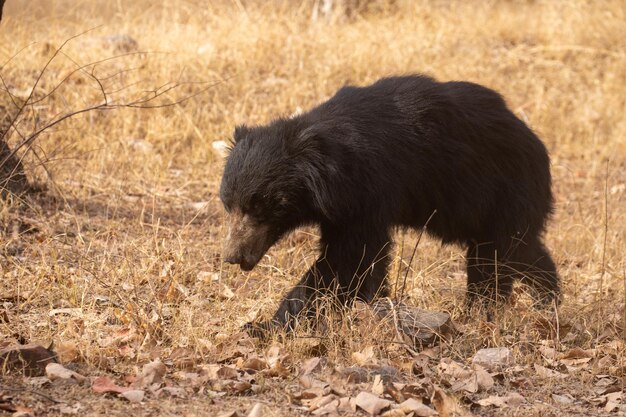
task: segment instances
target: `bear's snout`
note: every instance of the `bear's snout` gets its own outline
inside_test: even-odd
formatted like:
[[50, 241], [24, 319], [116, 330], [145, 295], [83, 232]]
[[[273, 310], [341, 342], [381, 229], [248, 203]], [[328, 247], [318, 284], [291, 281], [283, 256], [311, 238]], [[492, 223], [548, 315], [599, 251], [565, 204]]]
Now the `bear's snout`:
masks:
[[228, 263], [233, 264], [238, 264], [242, 270], [249, 271], [253, 269], [271, 245], [273, 243], [268, 235], [269, 231], [269, 227], [265, 225], [257, 223], [248, 215], [244, 214], [239, 211], [233, 211], [229, 216], [228, 232], [223, 253], [223, 260]]

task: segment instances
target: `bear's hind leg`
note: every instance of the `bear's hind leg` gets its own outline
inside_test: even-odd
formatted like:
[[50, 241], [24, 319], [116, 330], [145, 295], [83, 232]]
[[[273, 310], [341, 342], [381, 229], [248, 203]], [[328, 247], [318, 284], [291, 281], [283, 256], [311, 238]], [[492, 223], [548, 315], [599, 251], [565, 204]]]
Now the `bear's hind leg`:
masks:
[[533, 296], [540, 307], [550, 307], [554, 301], [558, 304], [559, 300], [559, 279], [554, 262], [551, 257], [547, 249], [538, 237], [532, 239], [521, 245], [518, 251], [515, 255], [515, 267], [519, 272], [521, 280], [530, 287]]
[[471, 242], [468, 248], [466, 257], [467, 267], [467, 276], [468, 282], [467, 287], [466, 308], [470, 309], [475, 306], [491, 308], [496, 304], [505, 300], [509, 297], [512, 289], [513, 277], [510, 272], [501, 261], [502, 252], [498, 250], [498, 246], [491, 242], [483, 243], [477, 243]]

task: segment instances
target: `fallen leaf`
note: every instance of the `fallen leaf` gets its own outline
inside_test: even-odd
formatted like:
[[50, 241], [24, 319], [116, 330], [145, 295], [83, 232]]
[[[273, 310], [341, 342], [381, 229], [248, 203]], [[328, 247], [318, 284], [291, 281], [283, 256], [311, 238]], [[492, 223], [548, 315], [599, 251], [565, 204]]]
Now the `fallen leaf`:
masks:
[[472, 371], [468, 370], [464, 366], [453, 360], [449, 358], [445, 358], [440, 361], [439, 368], [442, 373], [454, 379], [466, 379], [472, 376]]
[[495, 384], [493, 377], [481, 366], [476, 364], [472, 366], [474, 369], [479, 390], [486, 391], [490, 390]]
[[258, 372], [259, 371], [266, 369], [268, 365], [265, 361], [258, 358], [249, 358], [242, 363], [241, 368], [245, 370], [250, 370]]
[[75, 343], [71, 341], [55, 342], [54, 349], [58, 359], [62, 363], [68, 363], [73, 361], [77, 359], [80, 355], [79, 349]]
[[233, 393], [238, 394], [242, 394], [250, 390], [252, 386], [249, 382], [245, 381], [236, 381], [230, 385], [230, 389]]
[[123, 397], [132, 403], [140, 403], [143, 399], [145, 394], [144, 390], [130, 389], [119, 394]]
[[404, 417], [407, 415], [400, 409], [396, 408], [392, 408], [392, 409], [386, 411], [381, 414], [381, 417]]
[[334, 416], [338, 415], [338, 411], [339, 399], [338, 401], [335, 396], [331, 396], [335, 398], [327, 402], [323, 405], [312, 411], [312, 414], [316, 416], [330, 415]]
[[484, 407], [490, 406], [503, 407], [517, 407], [525, 402], [525, 398], [517, 393], [513, 392], [508, 394], [505, 396], [490, 396], [487, 398], [477, 401], [476, 403]]
[[367, 412], [371, 415], [375, 416], [380, 414], [384, 410], [391, 406], [392, 402], [388, 400], [382, 399], [375, 395], [364, 391], [362, 391], [356, 396], [355, 401], [356, 406], [362, 409]]
[[572, 404], [574, 403], [574, 399], [571, 395], [567, 394], [562, 395], [556, 394], [552, 394], [551, 396], [554, 401], [561, 404], [568, 405]]
[[221, 299], [225, 300], [229, 300], [235, 297], [235, 293], [226, 285], [224, 283], [223, 288], [220, 294]]
[[131, 389], [126, 387], [121, 387], [115, 384], [110, 378], [105, 376], [101, 376], [94, 379], [92, 383], [92, 390], [96, 393], [122, 393], [129, 390]]
[[[309, 407], [309, 411], [314, 411], [325, 407], [329, 404], [334, 402], [337, 400], [337, 396], [333, 394], [328, 394], [330, 395], [319, 396], [303, 402], [303, 403]], [[334, 409], [336, 409], [338, 404], [334, 404]]]
[[375, 375], [371, 390], [372, 393], [378, 396], [382, 396], [385, 390], [381, 376], [377, 374], [378, 375]]
[[471, 413], [463, 408], [454, 397], [448, 395], [441, 389], [435, 386], [433, 395], [431, 401], [435, 407], [436, 411], [438, 412], [441, 417], [470, 416], [471, 416]]
[[240, 417], [241, 415], [236, 411], [230, 411], [218, 415], [217, 417]]
[[350, 397], [343, 397], [338, 400], [337, 411], [337, 412], [342, 413], [352, 413], [356, 412], [356, 406], [354, 402], [354, 399]]
[[15, 410], [12, 415], [12, 417], [32, 417], [35, 415], [33, 409], [32, 409], [28, 407], [17, 405], [16, 407], [15, 405]]
[[70, 406], [71, 405], [63, 404], [59, 404], [59, 408], [58, 409], [61, 414], [66, 415], [83, 415], [82, 411], [81, 413], [82, 406], [79, 402], [75, 404]]
[[562, 355], [560, 359], [577, 359], [592, 358], [594, 357], [594, 353], [592, 351], [583, 349], [578, 347], [569, 350]]
[[262, 417], [266, 415], [267, 414], [266, 409], [267, 408], [264, 404], [260, 403], [256, 403], [251, 409], [249, 413], [248, 412], [247, 417]]
[[537, 364], [535, 364], [534, 367], [538, 377], [546, 379], [550, 379], [554, 378], [558, 379], [562, 379], [567, 377], [567, 375], [557, 371], [553, 370], [550, 369]]
[[378, 364], [374, 355], [374, 346], [368, 346], [362, 350], [358, 352], [352, 352], [352, 358], [355, 363], [360, 366], [374, 365]]
[[610, 393], [605, 395], [604, 397], [606, 398], [606, 403], [604, 409], [607, 412], [611, 412], [619, 408], [620, 406], [623, 394], [622, 392], [613, 392], [615, 393]]
[[135, 387], [147, 387], [151, 385], [160, 383], [167, 370], [166, 366], [160, 360], [156, 360], [147, 364], [143, 366], [141, 375], [138, 378], [133, 385]]
[[46, 366], [45, 370], [47, 378], [51, 381], [58, 380], [69, 380], [77, 382], [84, 382], [87, 378], [77, 373], [66, 368], [62, 365], [57, 363], [50, 363]]
[[425, 405], [420, 401], [413, 398], [410, 398], [405, 401], [399, 404], [399, 408], [407, 415], [413, 413], [417, 417], [427, 417], [437, 415], [437, 411]]
[[319, 357], [314, 357], [305, 361], [303, 365], [300, 368], [298, 373], [302, 376], [303, 375], [307, 375], [321, 369], [321, 358]]
[[196, 364], [197, 356], [195, 352], [191, 349], [180, 347], [178, 347], [171, 353], [168, 359], [176, 368], [181, 369], [189, 369], [193, 368]]
[[280, 363], [284, 366], [288, 366], [288, 360], [290, 356], [285, 350], [284, 348], [278, 345], [272, 345], [268, 350], [265, 355], [269, 367], [272, 368]]
[[238, 371], [234, 368], [226, 366], [221, 366], [217, 371], [217, 378], [220, 379], [236, 379], [240, 376], [239, 375]]
[[498, 370], [514, 364], [514, 360], [512, 352], [507, 348], [485, 348], [476, 352], [472, 359], [472, 363], [479, 365], [490, 371]]

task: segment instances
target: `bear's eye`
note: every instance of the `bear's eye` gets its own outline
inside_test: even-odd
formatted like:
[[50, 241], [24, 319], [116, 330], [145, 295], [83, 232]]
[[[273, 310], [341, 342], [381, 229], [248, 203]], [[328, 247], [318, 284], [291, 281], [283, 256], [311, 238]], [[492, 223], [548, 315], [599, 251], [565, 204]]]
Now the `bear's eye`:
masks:
[[260, 199], [258, 195], [253, 195], [250, 199], [243, 207], [243, 212], [247, 214], [254, 215], [252, 216], [257, 215], [261, 212], [262, 208], [262, 204]]

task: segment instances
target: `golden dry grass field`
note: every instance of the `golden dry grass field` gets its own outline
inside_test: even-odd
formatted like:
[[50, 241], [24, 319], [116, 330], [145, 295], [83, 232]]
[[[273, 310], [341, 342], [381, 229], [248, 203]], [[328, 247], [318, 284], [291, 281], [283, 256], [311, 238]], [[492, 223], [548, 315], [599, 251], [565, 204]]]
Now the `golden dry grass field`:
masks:
[[[326, 14], [321, 1], [209, 1], [7, 0], [0, 26], [0, 110], [14, 123], [7, 136], [12, 147], [59, 117], [102, 104], [106, 92], [107, 108], [78, 114], [48, 128], [20, 151], [29, 179], [44, 191], [24, 198], [5, 197], [0, 205], [0, 350], [27, 343], [51, 346], [64, 366], [87, 378], [83, 382], [22, 374], [6, 367], [0, 375], [0, 410], [17, 415], [279, 415], [371, 415], [348, 399], [365, 391], [390, 402], [381, 412], [390, 416], [421, 415], [509, 415], [513, 416], [626, 415], [625, 373], [626, 237], [626, 5], [625, 1], [469, 0], [339, 2]], [[322, 102], [347, 83], [363, 85], [390, 74], [426, 73], [440, 80], [470, 80], [490, 87], [503, 94], [512, 110], [538, 133], [551, 152], [556, 211], [545, 236], [562, 276], [563, 301], [557, 313], [533, 310], [524, 294], [517, 294], [493, 322], [464, 315], [464, 250], [423, 237], [411, 266], [409, 260], [418, 234], [398, 233], [390, 275], [393, 281], [407, 272], [406, 303], [420, 308], [449, 312], [460, 333], [420, 354], [391, 337], [383, 325], [364, 326], [355, 310], [323, 331], [301, 328], [296, 337], [263, 342], [249, 338], [239, 328], [249, 320], [270, 315], [281, 297], [316, 258], [316, 228], [297, 231], [276, 245], [250, 274], [221, 262], [225, 217], [218, 195], [223, 160], [212, 144], [230, 138], [235, 125], [263, 123]], [[514, 363], [486, 375], [471, 362], [477, 350], [490, 347], [510, 350]], [[96, 377], [105, 377], [122, 387], [134, 385], [144, 393], [142, 402], [96, 392]], [[158, 359], [167, 366], [161, 382], [138, 386], [143, 366]], [[399, 371], [393, 380], [344, 378], [346, 368]], [[408, 397], [422, 402], [430, 411], [393, 408]], [[466, 387], [464, 381], [481, 376], [493, 382]], [[127, 104], [145, 99], [151, 108], [137, 109]], [[315, 357], [323, 364], [307, 373]]]

